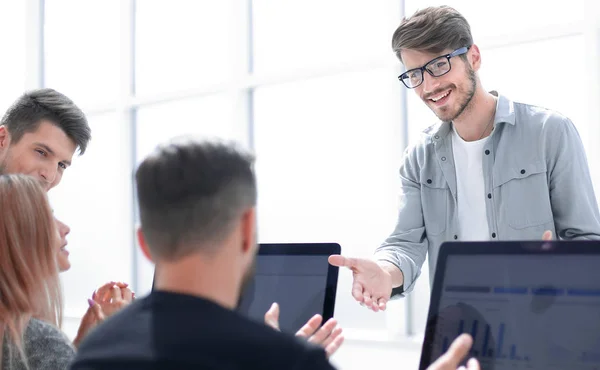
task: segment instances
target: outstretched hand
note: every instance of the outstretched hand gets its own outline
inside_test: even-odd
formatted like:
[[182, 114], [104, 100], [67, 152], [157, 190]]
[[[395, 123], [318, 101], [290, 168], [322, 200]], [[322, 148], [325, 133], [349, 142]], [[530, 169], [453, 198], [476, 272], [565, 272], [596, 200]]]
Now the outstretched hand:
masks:
[[370, 259], [354, 258], [346, 257], [339, 255], [331, 255], [329, 258], [329, 263], [334, 266], [349, 268], [353, 274], [352, 296], [359, 302], [375, 312], [386, 309], [387, 302], [389, 301], [392, 289], [392, 275], [376, 262]]

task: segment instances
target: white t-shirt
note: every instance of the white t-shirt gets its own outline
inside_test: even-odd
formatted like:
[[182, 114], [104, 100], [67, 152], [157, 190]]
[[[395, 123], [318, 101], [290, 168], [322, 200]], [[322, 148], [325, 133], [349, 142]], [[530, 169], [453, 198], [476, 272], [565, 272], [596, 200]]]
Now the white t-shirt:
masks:
[[453, 127], [452, 134], [452, 146], [456, 172], [459, 227], [459, 240], [472, 241], [479, 241], [490, 240], [489, 226], [487, 221], [486, 206], [487, 200], [485, 190], [483, 172], [483, 150], [487, 137], [480, 140], [469, 142], [463, 140], [458, 134]]

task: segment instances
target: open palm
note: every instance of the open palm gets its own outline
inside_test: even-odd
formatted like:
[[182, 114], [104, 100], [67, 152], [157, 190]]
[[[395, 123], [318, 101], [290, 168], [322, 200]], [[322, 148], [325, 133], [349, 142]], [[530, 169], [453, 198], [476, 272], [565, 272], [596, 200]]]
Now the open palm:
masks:
[[357, 301], [376, 312], [380, 310], [385, 310], [387, 302], [390, 298], [392, 287], [392, 280], [391, 275], [387, 272], [375, 261], [368, 259], [354, 258], [344, 257], [340, 255], [333, 255], [329, 257], [329, 263], [335, 266], [349, 268], [353, 273], [352, 295]]

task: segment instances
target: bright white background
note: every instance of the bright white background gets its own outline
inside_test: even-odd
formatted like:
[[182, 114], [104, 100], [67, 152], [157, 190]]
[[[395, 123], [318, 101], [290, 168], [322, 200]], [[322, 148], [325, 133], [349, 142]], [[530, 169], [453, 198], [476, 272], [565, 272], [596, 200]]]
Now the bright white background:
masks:
[[[426, 107], [395, 78], [402, 71], [391, 50], [391, 35], [404, 15], [441, 2], [417, 0], [142, 0], [9, 0], [0, 2], [0, 82], [0, 110], [4, 110], [25, 89], [43, 86], [54, 87], [74, 99], [88, 114], [94, 137], [87, 153], [76, 160], [50, 198], [57, 213], [72, 229], [69, 240], [73, 268], [62, 277], [66, 296], [66, 330], [71, 336], [93, 290], [108, 279], [129, 281], [140, 296], [150, 290], [153, 267], [138, 253], [133, 236], [136, 222], [132, 182], [134, 166], [159, 142], [184, 132], [239, 140], [256, 150], [259, 191], [259, 236], [261, 242], [337, 241], [345, 254], [367, 256], [391, 231], [395, 222], [399, 164], [405, 145], [436, 120]], [[593, 0], [558, 2], [535, 0], [480, 2], [452, 0], [444, 2], [460, 10], [470, 22], [484, 60], [480, 74], [484, 85], [516, 100], [556, 109], [573, 119], [584, 141], [596, 185], [600, 184], [600, 154], [596, 150], [600, 134], [600, 74], [600, 21]], [[429, 299], [428, 273], [424, 270], [415, 292], [407, 299], [394, 303], [386, 313], [371, 313], [354, 303], [350, 295], [350, 272], [340, 272], [336, 316], [346, 331], [347, 342], [333, 360], [341, 369], [378, 368], [415, 368]]]

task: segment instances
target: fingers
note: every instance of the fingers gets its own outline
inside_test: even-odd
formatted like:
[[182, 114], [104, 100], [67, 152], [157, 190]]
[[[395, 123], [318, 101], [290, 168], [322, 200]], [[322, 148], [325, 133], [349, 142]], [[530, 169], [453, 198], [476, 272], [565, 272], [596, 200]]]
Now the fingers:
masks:
[[128, 302], [132, 301], [135, 295], [136, 294], [132, 292], [127, 283], [110, 281], [106, 283], [99, 288], [93, 293], [92, 298], [95, 301], [99, 303], [104, 303], [109, 302], [112, 300], [124, 300]]
[[334, 354], [339, 348], [343, 342], [344, 339], [342, 335], [342, 328], [337, 327], [337, 320], [333, 319], [328, 320], [321, 328], [317, 328], [323, 319], [320, 315], [316, 315], [295, 335], [305, 337], [309, 335], [308, 341], [324, 348], [328, 357]]
[[387, 299], [385, 298], [380, 298], [377, 302], [377, 304], [380, 310], [385, 311], [385, 310], [387, 306]]
[[372, 304], [371, 294], [370, 294], [367, 292], [363, 292], [363, 302], [364, 302], [366, 306], [370, 308]]
[[121, 292], [122, 298], [123, 300], [129, 303], [132, 302], [134, 294], [133, 294], [132, 290], [127, 287], [123, 287], [125, 288], [121, 288]]
[[[336, 328], [335, 330], [339, 330], [339, 332], [336, 336], [332, 335], [333, 340], [328, 344], [326, 345], [325, 349], [327, 356], [328, 357], [332, 356], [341, 346], [343, 344], [344, 338], [342, 334], [341, 336], [342, 330], [341, 328]], [[475, 369], [478, 370], [480, 369]]]
[[310, 337], [314, 335], [317, 331], [322, 322], [322, 316], [317, 314], [312, 317], [296, 334], [296, 336], [307, 338], [311, 339]]
[[320, 345], [326, 347], [334, 339], [341, 334], [341, 328], [336, 328], [337, 324], [336, 320], [332, 318], [327, 321], [314, 335], [309, 338], [309, 342]]
[[551, 241], [553, 236], [553, 235], [552, 231], [548, 230], [547, 230], [543, 233], [542, 240], [545, 241]]
[[363, 286], [355, 280], [353, 281], [352, 290], [352, 295], [359, 303], [363, 303], [364, 301]]
[[100, 305], [96, 302], [92, 300], [88, 300], [89, 306], [90, 304], [90, 309], [89, 309], [93, 314], [94, 318], [96, 322], [101, 322], [105, 320], [105, 316]]
[[379, 308], [378, 299], [374, 299], [371, 294], [367, 293], [369, 292], [364, 292], [363, 294], [363, 298], [364, 304], [367, 308], [375, 312], [379, 312]]
[[96, 290], [95, 295], [93, 295], [95, 301], [100, 303], [110, 299], [111, 289], [115, 284], [116, 283], [111, 281], [111, 282], [106, 283]]
[[279, 307], [277, 303], [273, 303], [269, 309], [266, 313], [264, 319], [266, 324], [277, 330], [279, 330]]
[[427, 370], [437, 370], [456, 369], [461, 361], [468, 353], [472, 345], [472, 339], [470, 335], [466, 334], [460, 334], [452, 343], [448, 351], [435, 361]]
[[480, 370], [480, 365], [477, 359], [473, 358], [471, 358], [467, 363], [467, 370]]
[[82, 318], [79, 329], [80, 331], [82, 330], [87, 331], [92, 325], [96, 319], [96, 315], [94, 311], [93, 310], [93, 306], [98, 303], [96, 303], [88, 299], [88, 302], [89, 306]]
[[123, 295], [120, 287], [116, 285], [115, 285], [111, 288], [110, 292], [110, 296], [113, 301], [119, 301], [123, 300]]
[[334, 266], [341, 267], [346, 267], [352, 269], [356, 268], [357, 263], [357, 259], [355, 258], [350, 258], [339, 255], [331, 255], [328, 259], [329, 263]]

